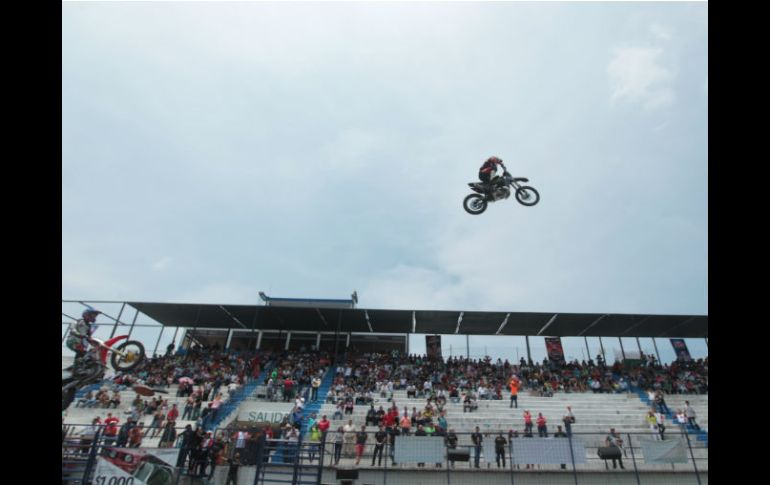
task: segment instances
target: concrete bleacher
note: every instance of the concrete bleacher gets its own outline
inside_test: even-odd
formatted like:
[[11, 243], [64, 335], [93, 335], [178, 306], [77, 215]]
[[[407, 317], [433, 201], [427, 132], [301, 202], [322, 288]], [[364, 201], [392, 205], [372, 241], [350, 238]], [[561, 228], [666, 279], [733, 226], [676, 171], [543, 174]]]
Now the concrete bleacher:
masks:
[[[120, 392], [121, 404], [116, 408], [103, 408], [98, 404], [93, 408], [76, 407], [79, 397], [67, 408], [64, 420], [66, 425], [89, 425], [95, 417], [100, 417], [103, 422], [109, 412], [120, 419], [119, 427], [127, 421], [129, 410], [137, 394], [128, 388]], [[172, 408], [173, 404], [177, 404], [179, 415], [176, 421], [177, 434], [188, 424], [195, 428], [196, 420], [181, 420], [187, 397], [177, 397], [178, 384], [174, 384], [167, 388], [161, 388], [168, 393], [157, 393], [156, 396], [148, 397], [142, 396], [142, 400], [151, 400], [157, 396], [168, 401], [168, 410]], [[142, 447], [158, 447], [162, 430], [153, 438], [147, 437], [147, 430], [153, 419], [153, 415], [142, 414], [138, 420], [144, 424], [145, 435], [142, 440]], [[223, 398], [223, 406], [230, 398], [228, 387], [223, 385], [219, 390]], [[110, 389], [110, 396], [112, 396], [112, 383], [103, 382], [100, 387]], [[75, 426], [71, 432], [75, 435], [82, 431], [83, 427]], [[201, 410], [211, 402], [210, 400], [202, 403]]]
[[[613, 394], [575, 393], [555, 393], [553, 397], [537, 397], [521, 391], [518, 396], [518, 408], [510, 409], [510, 399], [494, 400], [478, 400], [478, 409], [472, 412], [463, 412], [463, 404], [448, 401], [444, 408], [448, 425], [458, 434], [460, 447], [471, 445], [470, 434], [478, 426], [483, 434], [491, 436], [502, 430], [507, 439], [509, 429], [515, 429], [522, 437], [524, 429], [523, 411], [529, 410], [533, 418], [533, 435], [538, 436], [536, 420], [539, 412], [546, 418], [549, 438], [556, 431], [559, 424], [563, 427], [562, 418], [567, 412], [566, 407], [571, 406], [577, 422], [572, 425], [573, 437], [583, 442], [590, 458], [598, 446], [604, 446], [604, 440], [611, 427], [620, 433], [641, 433], [632, 435], [635, 444], [639, 438], [648, 438], [652, 436], [644, 417], [649, 409], [635, 393]], [[698, 424], [705, 430], [708, 426], [708, 396], [698, 395], [666, 396], [666, 402], [673, 412], [686, 398], [696, 410]], [[396, 390], [393, 396], [401, 416], [406, 405], [411, 417], [412, 407], [422, 412], [427, 402], [425, 398], [407, 398], [406, 390]], [[356, 405], [352, 415], [344, 414], [342, 419], [332, 420], [332, 431], [347, 423], [351, 418], [357, 430], [364, 424], [369, 405]], [[702, 446], [694, 451], [700, 467], [707, 469], [707, 451]], [[319, 416], [326, 414], [331, 420], [336, 410], [336, 405], [326, 402], [319, 411]], [[375, 397], [375, 410], [381, 406], [386, 410], [392, 405], [387, 399]], [[679, 434], [680, 430], [674, 423], [668, 422], [666, 434], [670, 436]], [[378, 427], [369, 425], [366, 432], [375, 433]], [[604, 468], [603, 462], [596, 461], [593, 466]], [[347, 464], [354, 460], [344, 458], [341, 462]], [[691, 465], [675, 465], [687, 469]], [[622, 437], [628, 442], [627, 436]]]

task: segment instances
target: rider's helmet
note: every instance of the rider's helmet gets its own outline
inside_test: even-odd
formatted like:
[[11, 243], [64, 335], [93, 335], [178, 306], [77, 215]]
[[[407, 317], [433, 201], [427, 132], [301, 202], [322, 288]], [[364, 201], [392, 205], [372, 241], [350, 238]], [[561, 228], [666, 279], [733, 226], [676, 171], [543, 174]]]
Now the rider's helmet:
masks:
[[101, 313], [100, 311], [94, 309], [90, 307], [83, 311], [82, 316], [85, 321], [89, 323], [94, 323], [96, 320], [97, 315]]
[[498, 164], [502, 164], [503, 161], [498, 157], [494, 156], [492, 156], [487, 160], [489, 161]]

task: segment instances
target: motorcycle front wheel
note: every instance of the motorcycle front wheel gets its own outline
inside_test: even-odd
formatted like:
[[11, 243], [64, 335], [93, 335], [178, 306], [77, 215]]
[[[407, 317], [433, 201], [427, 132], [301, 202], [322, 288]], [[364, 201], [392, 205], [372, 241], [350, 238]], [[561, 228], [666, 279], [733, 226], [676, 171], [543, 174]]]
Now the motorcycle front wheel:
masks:
[[143, 344], [137, 341], [127, 341], [118, 346], [116, 349], [124, 354], [124, 356], [117, 353], [113, 352], [111, 356], [111, 363], [113, 368], [117, 371], [129, 371], [137, 367], [145, 358], [145, 350]]
[[540, 197], [538, 191], [532, 187], [528, 186], [523, 186], [516, 190], [515, 196], [519, 203], [526, 206], [533, 206], [538, 203]]
[[470, 194], [464, 199], [463, 204], [465, 211], [473, 215], [477, 215], [483, 213], [486, 209], [488, 204], [486, 200], [482, 195], [476, 194]]

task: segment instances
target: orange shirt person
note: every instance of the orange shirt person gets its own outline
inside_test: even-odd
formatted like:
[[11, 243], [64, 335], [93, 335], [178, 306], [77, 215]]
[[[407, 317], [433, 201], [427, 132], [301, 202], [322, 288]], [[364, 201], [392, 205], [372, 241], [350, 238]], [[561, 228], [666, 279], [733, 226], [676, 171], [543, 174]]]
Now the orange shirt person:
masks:
[[518, 408], [517, 396], [520, 383], [515, 379], [511, 379], [509, 385], [511, 394], [510, 399], [510, 408], [513, 408], [515, 403], [515, 407]]

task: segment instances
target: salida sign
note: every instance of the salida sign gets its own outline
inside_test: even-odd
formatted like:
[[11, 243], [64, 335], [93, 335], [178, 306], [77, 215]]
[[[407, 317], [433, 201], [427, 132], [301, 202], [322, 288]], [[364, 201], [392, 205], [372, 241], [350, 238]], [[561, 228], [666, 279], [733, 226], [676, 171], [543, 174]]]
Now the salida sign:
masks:
[[285, 417], [289, 417], [289, 413], [273, 412], [259, 412], [253, 411], [249, 412], [246, 418], [249, 421], [262, 422], [277, 423], [281, 423]]
[[243, 405], [239, 414], [238, 420], [248, 421], [270, 423], [279, 423], [290, 414], [290, 404], [286, 403], [276, 403], [254, 402]]

